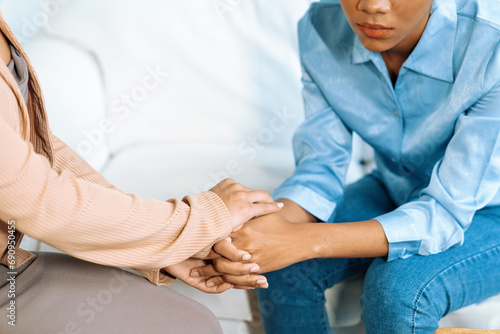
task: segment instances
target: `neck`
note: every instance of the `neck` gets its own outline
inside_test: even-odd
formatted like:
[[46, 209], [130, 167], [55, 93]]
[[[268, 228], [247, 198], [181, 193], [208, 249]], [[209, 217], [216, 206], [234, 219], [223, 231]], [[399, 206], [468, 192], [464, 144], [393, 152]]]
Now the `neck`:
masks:
[[381, 53], [388, 70], [389, 74], [394, 85], [398, 77], [399, 71], [403, 64], [417, 45], [424, 31], [428, 21], [429, 17], [428, 15], [425, 19], [421, 20], [417, 26], [399, 43], [397, 45], [390, 49]]
[[8, 65], [11, 59], [11, 57], [10, 48], [7, 40], [1, 31], [0, 32], [0, 59], [7, 65]]

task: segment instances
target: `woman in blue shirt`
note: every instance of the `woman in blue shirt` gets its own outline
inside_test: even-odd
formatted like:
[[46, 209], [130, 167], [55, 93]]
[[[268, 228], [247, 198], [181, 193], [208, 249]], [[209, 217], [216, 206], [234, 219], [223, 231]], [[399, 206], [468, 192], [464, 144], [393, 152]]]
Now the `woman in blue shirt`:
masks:
[[[363, 318], [368, 333], [432, 333], [438, 326], [438, 320], [449, 312], [500, 293], [500, 2], [496, 0], [342, 0], [327, 0], [314, 3], [299, 24], [299, 37], [306, 119], [294, 137], [296, 172], [275, 191], [274, 197], [286, 204], [280, 213], [256, 219], [232, 235], [234, 245], [251, 253], [261, 272], [280, 270], [267, 274], [270, 289], [258, 291], [267, 333], [330, 333], [324, 305], [324, 290], [357, 273], [366, 271], [363, 303]], [[345, 187], [345, 177], [350, 158], [353, 131], [357, 133], [375, 149], [376, 171], [354, 184]], [[316, 222], [333, 222], [337, 224], [320, 224]]]

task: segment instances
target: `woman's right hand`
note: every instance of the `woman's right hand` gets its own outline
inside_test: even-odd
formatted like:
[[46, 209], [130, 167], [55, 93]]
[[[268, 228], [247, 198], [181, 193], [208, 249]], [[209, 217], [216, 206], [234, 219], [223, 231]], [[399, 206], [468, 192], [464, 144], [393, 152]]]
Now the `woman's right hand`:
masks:
[[231, 215], [233, 225], [233, 229], [240, 227], [243, 224], [253, 218], [276, 212], [280, 210], [284, 204], [275, 202], [274, 201], [269, 193], [265, 191], [255, 191], [240, 184], [231, 179], [225, 179], [209, 190], [218, 195], [226, 205]]

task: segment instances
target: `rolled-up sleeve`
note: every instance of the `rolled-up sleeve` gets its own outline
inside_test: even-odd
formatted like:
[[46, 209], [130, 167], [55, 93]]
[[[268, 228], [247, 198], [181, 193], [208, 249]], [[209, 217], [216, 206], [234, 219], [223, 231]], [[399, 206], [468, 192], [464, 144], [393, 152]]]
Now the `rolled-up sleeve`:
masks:
[[429, 185], [422, 190], [418, 199], [403, 205], [394, 211], [376, 218], [382, 225], [389, 242], [389, 259], [406, 258], [415, 254], [427, 255], [441, 252], [453, 246], [462, 244], [464, 240], [464, 233], [469, 226], [476, 211], [486, 206], [495, 198], [500, 188], [500, 114], [498, 110], [500, 103], [500, 84], [498, 84], [479, 100], [465, 113], [460, 116], [456, 122], [454, 134], [446, 149], [444, 156], [434, 167]]
[[331, 108], [320, 90], [303, 67], [303, 95], [306, 118], [305, 122], [299, 127], [294, 136], [293, 143], [296, 165], [296, 169], [293, 175], [284, 182], [273, 194], [274, 199], [283, 198], [292, 200], [320, 220], [325, 222], [330, 218], [343, 194], [347, 170], [350, 160], [352, 144], [352, 133]]

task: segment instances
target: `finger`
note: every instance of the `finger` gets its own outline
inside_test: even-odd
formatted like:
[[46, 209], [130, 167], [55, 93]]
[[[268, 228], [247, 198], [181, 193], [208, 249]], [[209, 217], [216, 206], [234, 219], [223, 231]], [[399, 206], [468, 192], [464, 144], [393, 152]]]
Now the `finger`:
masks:
[[218, 294], [228, 290], [232, 288], [233, 286], [232, 284], [228, 283], [227, 282], [220, 285], [214, 286], [210, 288], [206, 287], [205, 283], [204, 282], [197, 286], [196, 287], [197, 289], [206, 293], [214, 294]]
[[240, 276], [230, 275], [223, 275], [223, 277], [224, 281], [230, 283], [235, 286], [243, 286], [259, 288], [262, 287], [268, 287], [268, 283], [266, 278], [264, 276], [260, 275], [244, 275]]
[[210, 191], [215, 192], [221, 191], [222, 189], [229, 186], [236, 182], [232, 179], [230, 177], [219, 182], [213, 187], [210, 190]]
[[272, 197], [267, 191], [261, 190], [259, 191], [253, 191], [249, 192], [247, 196], [248, 200], [254, 203], [256, 202], [265, 203], [273, 203], [274, 201]]
[[233, 286], [233, 285], [229, 283], [224, 283], [216, 287], [216, 293], [221, 293], [226, 291], [234, 287]]
[[229, 237], [217, 243], [213, 247], [214, 251], [218, 254], [232, 261], [246, 261], [250, 260], [251, 256], [248, 252], [239, 249], [232, 244], [232, 239]]
[[234, 285], [233, 287], [234, 289], [243, 290], [251, 290], [255, 289], [255, 287], [251, 287], [245, 286]]
[[222, 277], [223, 276], [216, 276], [208, 279], [205, 283], [205, 284], [207, 288], [211, 288], [215, 286], [222, 285], [220, 284], [226, 283]]
[[207, 260], [211, 260], [216, 258], [221, 256], [215, 252], [214, 251], [212, 248], [209, 253], [205, 259]]
[[195, 278], [200, 277], [209, 277], [221, 275], [222, 273], [217, 272], [214, 267], [213, 264], [210, 264], [205, 266], [193, 269], [190, 274], [190, 276]]
[[[213, 266], [216, 271], [220, 273], [235, 275], [241, 275], [257, 273], [261, 270], [258, 264], [252, 263], [248, 263], [234, 262], [221, 257], [213, 260]], [[202, 275], [205, 273], [201, 270], [200, 275]]]
[[[246, 290], [256, 289], [255, 287], [251, 287], [239, 285], [233, 285], [233, 289]], [[268, 285], [269, 284], [257, 287], [258, 288], [266, 289], [270, 286]]]
[[257, 217], [277, 212], [278, 211], [283, 207], [283, 203], [257, 203], [259, 204], [254, 204], [252, 207], [253, 213], [253, 217]]

